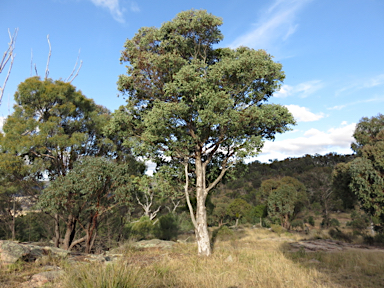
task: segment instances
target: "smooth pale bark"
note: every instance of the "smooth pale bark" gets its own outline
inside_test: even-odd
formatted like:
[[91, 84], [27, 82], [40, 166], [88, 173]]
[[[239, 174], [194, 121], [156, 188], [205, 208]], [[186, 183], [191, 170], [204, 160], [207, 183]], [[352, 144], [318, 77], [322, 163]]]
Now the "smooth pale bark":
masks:
[[205, 187], [205, 167], [201, 160], [201, 155], [197, 155], [195, 165], [196, 163], [196, 196], [197, 200], [196, 215], [196, 223], [195, 230], [196, 238], [198, 246], [198, 254], [202, 256], [208, 256], [212, 253], [211, 249], [209, 236], [207, 224], [207, 219], [205, 203], [207, 194]]

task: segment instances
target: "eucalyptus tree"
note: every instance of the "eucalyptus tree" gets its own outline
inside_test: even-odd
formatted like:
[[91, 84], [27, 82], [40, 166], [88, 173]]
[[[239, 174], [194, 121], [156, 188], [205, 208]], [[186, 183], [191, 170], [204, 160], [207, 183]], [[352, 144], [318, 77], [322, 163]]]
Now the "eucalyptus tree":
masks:
[[[14, 112], [7, 118], [3, 130], [5, 135], [1, 139], [1, 152], [19, 157], [50, 180], [54, 180], [59, 176], [64, 176], [72, 169], [75, 162], [80, 158], [86, 156], [98, 156], [107, 155], [113, 148], [113, 142], [102, 135], [102, 128], [110, 117], [110, 112], [105, 108], [95, 104], [93, 100], [87, 98], [70, 83], [48, 79], [42, 80], [38, 77], [32, 77], [19, 84], [18, 89], [15, 94], [15, 101]], [[55, 234], [56, 246], [58, 246], [60, 237], [59, 220], [56, 214], [55, 218], [56, 224]]]
[[134, 178], [140, 170], [141, 163], [132, 161], [128, 162], [118, 163], [114, 160], [101, 157], [84, 157], [76, 163], [74, 168], [65, 176], [60, 176], [45, 189], [39, 200], [39, 207], [46, 211], [58, 214], [65, 222], [67, 228], [63, 240], [63, 248], [69, 250], [81, 243], [85, 243], [85, 253], [90, 253], [94, 244], [99, 226], [103, 219], [112, 211], [117, 208], [122, 204], [126, 204], [131, 202], [132, 195], [135, 188]]
[[381, 219], [382, 226], [384, 222], [384, 135], [384, 115], [380, 114], [378, 116], [369, 118], [365, 117], [360, 120], [356, 127], [354, 134], [355, 141], [351, 146], [358, 156], [356, 159], [349, 163], [349, 173], [350, 179], [349, 188], [357, 197], [361, 205], [362, 209], [372, 216], [375, 216]]
[[[127, 104], [116, 111], [107, 129], [111, 134], [118, 133], [137, 155], [146, 156], [155, 161], [159, 159], [179, 162], [184, 172], [184, 189], [198, 244], [198, 255], [211, 255], [211, 248], [207, 225], [206, 200], [209, 193], [223, 177], [228, 169], [245, 157], [257, 155], [263, 145], [263, 139], [274, 139], [276, 133], [282, 133], [289, 130], [289, 125], [295, 123], [293, 117], [285, 107], [275, 104], [267, 104], [268, 100], [280, 86], [284, 78], [281, 64], [274, 62], [271, 55], [262, 50], [256, 50], [246, 47], [232, 48], [214, 48], [224, 38], [219, 28], [222, 23], [221, 19], [202, 10], [190, 10], [179, 13], [172, 21], [163, 23], [160, 28], [150, 27], [141, 27], [133, 38], [127, 40], [120, 61], [127, 64], [127, 74], [119, 76], [118, 85], [119, 90], [125, 93]], [[207, 176], [207, 169], [214, 162], [218, 175], [213, 179]], [[196, 210], [191, 205], [191, 196], [197, 199]], [[190, 195], [190, 187], [194, 185], [194, 195]]]
[[298, 180], [292, 177], [287, 176], [280, 179], [270, 179], [263, 181], [261, 185], [260, 190], [264, 197], [267, 197], [268, 214], [270, 218], [275, 219], [279, 219], [282, 226], [288, 229], [290, 225], [289, 221], [291, 217], [298, 213], [303, 206], [308, 203], [307, 193], [305, 185]]

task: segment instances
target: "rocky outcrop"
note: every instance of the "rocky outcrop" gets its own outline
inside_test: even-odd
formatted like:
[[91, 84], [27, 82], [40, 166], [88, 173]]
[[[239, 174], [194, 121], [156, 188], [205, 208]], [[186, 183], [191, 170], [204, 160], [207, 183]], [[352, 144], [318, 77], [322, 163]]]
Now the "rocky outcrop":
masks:
[[69, 251], [53, 247], [49, 247], [47, 246], [43, 247], [35, 245], [28, 243], [20, 243], [12, 241], [0, 240], [0, 265], [7, 265], [15, 263], [19, 260], [28, 262], [32, 262], [44, 256], [49, 255], [52, 257], [58, 257], [63, 258], [67, 257], [70, 253]]
[[60, 277], [64, 275], [64, 271], [59, 268], [60, 267], [55, 267], [47, 266], [49, 271], [44, 271], [37, 274], [34, 274], [28, 281], [21, 283], [20, 287], [27, 288], [31, 288], [40, 287], [44, 285], [49, 282], [51, 282]]
[[133, 246], [137, 248], [150, 248], [165, 249], [169, 249], [173, 247], [176, 243], [176, 242], [162, 240], [156, 239], [152, 239], [150, 240], [144, 240], [134, 243]]

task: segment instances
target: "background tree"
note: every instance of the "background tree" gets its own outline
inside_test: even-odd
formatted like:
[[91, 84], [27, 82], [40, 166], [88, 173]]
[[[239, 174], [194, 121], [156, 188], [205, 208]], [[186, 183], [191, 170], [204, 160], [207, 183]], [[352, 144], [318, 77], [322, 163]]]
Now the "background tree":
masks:
[[[284, 77], [281, 65], [272, 61], [272, 57], [263, 50], [255, 50], [243, 47], [237, 49], [221, 48], [212, 48], [224, 38], [219, 30], [222, 20], [205, 11], [189, 10], [178, 14], [172, 21], [164, 23], [160, 28], [141, 28], [133, 38], [126, 41], [121, 61], [129, 63], [126, 75], [120, 75], [118, 82], [119, 90], [127, 94], [127, 105], [116, 112], [110, 126], [106, 129], [111, 133], [117, 133], [125, 139], [125, 144], [133, 149], [136, 154], [164, 160], [171, 159], [183, 164], [185, 176], [185, 192], [191, 218], [194, 225], [199, 255], [211, 255], [211, 248], [207, 225], [207, 216], [205, 204], [208, 194], [223, 177], [227, 170], [235, 163], [241, 161], [244, 157], [255, 155], [260, 151], [264, 139], [274, 139], [275, 134], [287, 131], [290, 124], [294, 124], [294, 119], [287, 109], [280, 105], [265, 103], [279, 87]], [[210, 163], [214, 163], [219, 173], [215, 179], [210, 180], [207, 174]], [[196, 210], [190, 203], [190, 196], [195, 196], [197, 200]], [[190, 195], [190, 182], [195, 184], [194, 194]]]
[[355, 128], [354, 137], [356, 142], [352, 144], [352, 148], [356, 153], [358, 157], [350, 163], [349, 171], [351, 179], [349, 186], [352, 192], [356, 194], [359, 200], [362, 209], [372, 216], [375, 216], [381, 219], [381, 224], [384, 224], [384, 137], [384, 115], [380, 114], [378, 116], [370, 118], [362, 118]]
[[238, 222], [240, 218], [248, 216], [248, 218], [249, 218], [252, 206], [244, 200], [242, 199], [236, 198], [238, 199], [235, 199], [228, 205], [227, 210], [227, 215], [233, 219], [234, 217], [235, 221], [235, 225], [236, 227], [238, 226]]
[[[162, 192], [159, 184], [154, 177], [146, 176], [148, 175], [144, 175], [136, 178], [135, 182], [137, 186], [137, 191], [135, 192], [135, 196], [137, 203], [141, 206], [144, 211], [143, 216], [149, 217], [149, 220], [153, 220], [157, 215], [161, 208], [160, 201], [155, 202], [155, 199], [161, 197]], [[157, 208], [154, 208], [156, 204]]]
[[295, 188], [289, 185], [283, 184], [276, 189], [272, 191], [268, 198], [268, 214], [272, 220], [279, 219], [280, 223], [284, 228], [289, 229], [290, 225], [289, 219], [292, 214], [293, 216], [295, 205], [294, 206], [296, 192]]
[[[34, 203], [37, 197], [37, 195], [41, 190], [44, 183], [40, 181], [38, 181], [40, 177], [40, 173], [33, 168], [25, 159], [11, 153], [4, 152], [0, 144], [0, 222], [8, 226], [11, 233], [11, 238], [15, 240], [16, 234], [16, 216], [22, 209], [22, 204], [26, 202]], [[0, 143], [3, 136], [0, 132]]]
[[290, 218], [298, 214], [302, 208], [308, 203], [307, 190], [303, 183], [292, 177], [287, 176], [279, 179], [269, 179], [262, 182], [260, 189], [260, 193], [264, 196], [261, 198], [266, 199], [266, 203], [268, 207], [268, 214], [271, 219], [279, 219], [282, 226], [288, 229]]
[[[27, 160], [38, 171], [43, 174], [51, 180], [55, 179], [59, 176], [64, 176], [72, 169], [75, 162], [80, 158], [86, 156], [99, 156], [108, 154], [113, 148], [113, 143], [101, 134], [102, 129], [110, 115], [108, 110], [95, 104], [92, 100], [87, 98], [71, 84], [60, 81], [54, 81], [50, 79], [42, 80], [38, 77], [32, 77], [19, 84], [18, 89], [15, 94], [15, 100], [14, 113], [8, 117], [3, 128], [5, 136], [1, 140], [0, 144], [4, 153], [8, 153]], [[55, 243], [57, 247], [60, 238], [59, 219], [55, 216], [56, 226]]]
[[[134, 186], [134, 176], [138, 174], [137, 163], [123, 163], [117, 164], [115, 161], [99, 157], [85, 157], [77, 162], [73, 170], [69, 171], [65, 176], [60, 176], [45, 189], [39, 199], [39, 207], [45, 210], [59, 215], [65, 222], [67, 227], [63, 242], [63, 248], [70, 250], [76, 245], [85, 242], [85, 253], [90, 253], [94, 243], [99, 225], [106, 215], [123, 203], [129, 203], [132, 197]], [[79, 225], [81, 233], [76, 230]]]

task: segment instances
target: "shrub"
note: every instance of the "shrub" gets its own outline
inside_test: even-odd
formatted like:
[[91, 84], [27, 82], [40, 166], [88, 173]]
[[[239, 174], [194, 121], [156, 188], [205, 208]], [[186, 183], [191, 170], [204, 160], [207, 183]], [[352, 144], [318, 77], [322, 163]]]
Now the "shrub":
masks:
[[308, 220], [308, 224], [310, 224], [313, 228], [315, 226], [315, 222], [313, 216], [309, 216]]
[[251, 212], [250, 212], [253, 223], [258, 223], [260, 220], [260, 218], [265, 218], [267, 215], [267, 206], [262, 204], [260, 204], [252, 208]]
[[355, 210], [351, 213], [351, 217], [352, 221], [348, 222], [346, 226], [350, 226], [353, 230], [358, 232], [360, 233], [367, 228], [367, 227], [369, 223], [369, 219], [366, 215], [362, 215], [360, 214]]
[[353, 235], [349, 233], [345, 233], [336, 228], [337, 229], [330, 229], [328, 233], [334, 239], [344, 241], [350, 243], [351, 243], [353, 239]]
[[131, 235], [137, 240], [150, 239], [152, 236], [153, 226], [152, 222], [149, 218], [148, 216], [142, 216], [139, 221], [132, 223], [131, 224]]
[[263, 218], [262, 221], [262, 227], [270, 228], [272, 223], [271, 222], [268, 218]]
[[340, 225], [339, 221], [338, 220], [334, 218], [330, 219], [326, 219], [324, 218], [321, 223], [321, 226], [324, 227], [339, 227]]
[[315, 215], [320, 215], [322, 208], [320, 203], [316, 202], [315, 202], [313, 203], [312, 204], [312, 210], [314, 211]]
[[281, 225], [272, 224], [271, 226], [271, 230], [276, 233], [280, 236], [285, 230]]
[[339, 227], [340, 225], [339, 221], [337, 219], [333, 218], [331, 220], [330, 218], [329, 225], [332, 227]]
[[215, 237], [215, 239], [223, 241], [232, 240], [234, 239], [235, 235], [234, 231], [231, 230], [231, 229], [224, 225], [225, 226], [219, 227], [221, 228], [217, 230]]
[[291, 227], [294, 229], [298, 227], [301, 227], [299, 228], [304, 229], [304, 222], [302, 220], [296, 219], [291, 222]]
[[160, 217], [158, 222], [155, 227], [154, 230], [155, 237], [160, 239], [163, 240], [173, 240], [177, 239], [179, 228], [178, 224], [177, 217], [172, 214], [167, 214]]

